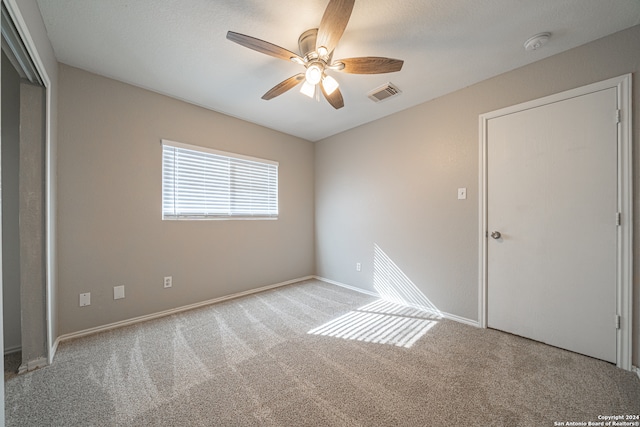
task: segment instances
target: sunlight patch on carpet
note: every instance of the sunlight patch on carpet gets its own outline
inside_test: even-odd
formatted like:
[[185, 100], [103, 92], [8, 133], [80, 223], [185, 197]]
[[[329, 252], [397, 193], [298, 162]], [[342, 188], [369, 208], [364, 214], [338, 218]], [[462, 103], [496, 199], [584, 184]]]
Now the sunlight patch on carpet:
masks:
[[309, 331], [308, 334], [326, 336], [373, 343], [393, 345], [401, 347], [410, 348], [436, 324], [442, 317], [432, 312], [383, 300], [378, 300], [347, 313], [320, 326]]

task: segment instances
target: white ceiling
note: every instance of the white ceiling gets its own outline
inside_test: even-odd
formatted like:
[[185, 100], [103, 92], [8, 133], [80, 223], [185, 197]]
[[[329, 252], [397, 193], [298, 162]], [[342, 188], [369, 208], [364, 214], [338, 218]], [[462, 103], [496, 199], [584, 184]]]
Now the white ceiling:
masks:
[[[357, 0], [348, 26], [335, 51], [334, 59], [362, 56], [384, 56], [405, 60], [401, 72], [378, 75], [358, 75], [330, 72], [339, 82], [345, 104], [345, 108], [336, 111], [323, 99], [319, 102], [304, 96], [296, 88], [268, 102], [260, 97], [277, 83], [304, 70], [302, 66], [253, 51], [227, 40], [226, 32], [230, 30], [262, 39], [295, 52], [299, 35], [308, 29], [317, 27], [329, 0], [37, 0], [58, 61], [312, 141], [318, 140], [402, 110], [499, 74], [586, 43], [640, 23], [640, 0]], [[375, 104], [367, 96], [368, 91], [391, 81], [403, 91], [400, 96]], [[550, 42], [538, 51], [528, 52], [523, 49], [523, 42], [534, 34], [545, 31], [553, 33]]]

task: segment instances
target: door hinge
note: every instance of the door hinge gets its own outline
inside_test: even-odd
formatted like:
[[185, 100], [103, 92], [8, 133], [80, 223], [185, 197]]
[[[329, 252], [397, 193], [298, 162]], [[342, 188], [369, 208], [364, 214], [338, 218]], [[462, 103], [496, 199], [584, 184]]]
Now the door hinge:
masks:
[[618, 212], [616, 214], [616, 224], [617, 226], [621, 226], [621, 214], [622, 213]]
[[615, 326], [616, 330], [620, 329], [621, 325], [621, 320], [620, 315], [616, 315], [615, 318]]
[[620, 123], [621, 121], [621, 110], [619, 109], [617, 109], [615, 113], [615, 117], [616, 123]]

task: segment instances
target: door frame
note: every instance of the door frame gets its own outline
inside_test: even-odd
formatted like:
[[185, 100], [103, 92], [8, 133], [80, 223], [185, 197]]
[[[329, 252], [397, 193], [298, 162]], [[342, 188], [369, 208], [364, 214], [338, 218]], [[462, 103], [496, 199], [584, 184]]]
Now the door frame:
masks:
[[[489, 120], [499, 117], [611, 88], [617, 89], [619, 118], [618, 123], [618, 171], [617, 208], [620, 215], [620, 225], [617, 229], [617, 250], [616, 311], [620, 319], [620, 326], [617, 331], [616, 366], [626, 370], [632, 370], [632, 302], [633, 245], [632, 236], [633, 225], [632, 152], [632, 79], [631, 74], [624, 75], [523, 103], [479, 115], [480, 152], [479, 179], [479, 304], [479, 327], [487, 328], [488, 279], [487, 275], [488, 269], [488, 183], [487, 179], [488, 167], [487, 160], [488, 126]], [[612, 120], [615, 120], [615, 112], [612, 112]], [[612, 221], [616, 220], [613, 211]], [[616, 319], [611, 319], [612, 325]]]
[[55, 355], [54, 330], [54, 321], [53, 316], [55, 312], [53, 308], [56, 271], [55, 266], [55, 207], [53, 203], [55, 192], [54, 184], [55, 176], [55, 152], [52, 146], [53, 134], [52, 122], [54, 113], [52, 89], [52, 81], [41, 57], [18, 4], [18, 0], [0, 0], [7, 10], [30, 58], [33, 63], [45, 89], [45, 157], [44, 184], [45, 204], [43, 213], [45, 218], [45, 232], [44, 236], [45, 242], [45, 292], [46, 348], [47, 352], [46, 359], [46, 364], [51, 364]]

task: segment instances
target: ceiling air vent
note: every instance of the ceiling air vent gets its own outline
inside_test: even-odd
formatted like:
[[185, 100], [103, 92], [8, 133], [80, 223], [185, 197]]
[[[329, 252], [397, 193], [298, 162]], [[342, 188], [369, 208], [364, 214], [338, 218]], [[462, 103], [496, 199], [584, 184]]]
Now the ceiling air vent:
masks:
[[380, 102], [388, 99], [395, 96], [399, 95], [401, 92], [396, 86], [391, 83], [387, 83], [382, 86], [375, 89], [368, 93], [368, 97], [375, 102]]

